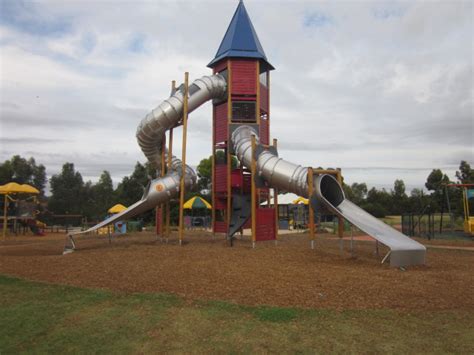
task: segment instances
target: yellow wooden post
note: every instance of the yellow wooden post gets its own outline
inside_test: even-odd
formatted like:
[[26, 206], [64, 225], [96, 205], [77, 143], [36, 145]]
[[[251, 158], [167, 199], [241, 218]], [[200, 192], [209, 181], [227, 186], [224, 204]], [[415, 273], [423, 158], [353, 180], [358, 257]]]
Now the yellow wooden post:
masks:
[[8, 196], [5, 192], [4, 199], [4, 206], [3, 223], [3, 240], [7, 239], [6, 238], [7, 223], [7, 206], [8, 200], [7, 196]]
[[[338, 219], [338, 235], [342, 240], [344, 233], [344, 220], [343, 218], [339, 216]], [[342, 169], [338, 168], [336, 174], [336, 178], [342, 189], [342, 177], [341, 170]]]
[[179, 214], [179, 244], [182, 245], [183, 236], [184, 232], [184, 209], [183, 209], [185, 193], [185, 184], [186, 162], [186, 154], [187, 132], [188, 106], [188, 89], [189, 73], [185, 71], [184, 89], [183, 112], [183, 120], [182, 143], [182, 164], [180, 193]]
[[252, 247], [255, 248], [256, 238], [256, 212], [257, 196], [256, 191], [257, 193], [255, 178], [256, 180], [256, 137], [252, 133], [251, 138], [251, 148], [252, 152], [251, 167], [251, 220], [252, 228], [251, 233], [252, 231]]
[[[278, 238], [279, 224], [279, 216], [278, 197], [278, 189], [276, 188], [274, 188], [274, 198], [275, 218], [275, 238], [276, 238], [275, 242], [277, 242]], [[276, 150], [277, 148], [277, 140], [275, 137], [273, 140], [273, 146]]]
[[313, 194], [313, 170], [310, 166], [308, 169], [308, 197], [309, 201], [308, 205], [309, 209], [309, 228], [311, 244], [311, 249], [314, 249], [315, 230], [314, 219], [314, 211], [311, 202], [311, 198]]

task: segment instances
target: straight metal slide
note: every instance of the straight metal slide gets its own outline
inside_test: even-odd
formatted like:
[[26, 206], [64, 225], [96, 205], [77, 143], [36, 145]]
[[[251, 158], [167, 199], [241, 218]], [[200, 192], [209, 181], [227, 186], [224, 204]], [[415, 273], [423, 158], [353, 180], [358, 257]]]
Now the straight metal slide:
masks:
[[[331, 211], [345, 219], [383, 244], [390, 248], [390, 265], [396, 267], [425, 264], [426, 248], [421, 244], [404, 235], [376, 218], [346, 199], [342, 188], [335, 178], [329, 175], [319, 175], [314, 182], [313, 196], [308, 196], [307, 168], [297, 165], [278, 157], [269, 150], [264, 150], [257, 156], [257, 171], [271, 186], [277, 188], [281, 191], [288, 191], [304, 197], [310, 197], [311, 201], [315, 208], [318, 201], [324, 203]], [[232, 135], [232, 140], [234, 151], [238, 158], [246, 167], [250, 167], [252, 155], [251, 142], [251, 135], [255, 136], [258, 143], [259, 136], [255, 129], [250, 126], [243, 125], [237, 128]]]

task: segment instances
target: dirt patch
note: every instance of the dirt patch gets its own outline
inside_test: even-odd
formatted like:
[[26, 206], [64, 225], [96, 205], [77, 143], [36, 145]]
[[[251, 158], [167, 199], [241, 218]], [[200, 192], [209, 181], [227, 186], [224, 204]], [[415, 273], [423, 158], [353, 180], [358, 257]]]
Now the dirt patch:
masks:
[[77, 238], [77, 252], [63, 256], [64, 236], [53, 235], [45, 237], [15, 237], [0, 243], [0, 273], [22, 277], [28, 279], [93, 288], [102, 288], [125, 292], [170, 292], [189, 299], [223, 300], [243, 304], [256, 305], [260, 304], [314, 308], [352, 309], [381, 308], [404, 310], [474, 310], [474, 255], [473, 251], [428, 249], [426, 266], [412, 267], [405, 271], [379, 264], [386, 249], [380, 249], [380, 256], [375, 255], [374, 243], [369, 241], [354, 241], [354, 257], [349, 250], [349, 242], [344, 240], [344, 252], [340, 251], [339, 242], [328, 235], [319, 235], [315, 250], [309, 249], [308, 234], [295, 234], [282, 237], [276, 247], [273, 242], [260, 243], [253, 250], [248, 239], [238, 240], [233, 248], [228, 247], [222, 237], [212, 238], [211, 234], [200, 232], [187, 232], [186, 243], [180, 247], [174, 238], [167, 244], [156, 240], [152, 233], [145, 232], [115, 238], [110, 245], [106, 237], [87, 237]]

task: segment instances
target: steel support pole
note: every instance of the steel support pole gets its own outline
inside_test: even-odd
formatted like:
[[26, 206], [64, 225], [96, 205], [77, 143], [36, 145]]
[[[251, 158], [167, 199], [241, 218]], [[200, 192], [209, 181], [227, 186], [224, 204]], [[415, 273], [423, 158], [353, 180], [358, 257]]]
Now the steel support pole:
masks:
[[182, 245], [183, 238], [184, 232], [184, 209], [183, 209], [185, 194], [185, 185], [186, 163], [186, 155], [187, 133], [188, 107], [189, 72], [185, 72], [184, 87], [183, 112], [183, 119], [182, 142], [182, 165], [181, 178], [180, 191], [179, 214], [179, 244]]

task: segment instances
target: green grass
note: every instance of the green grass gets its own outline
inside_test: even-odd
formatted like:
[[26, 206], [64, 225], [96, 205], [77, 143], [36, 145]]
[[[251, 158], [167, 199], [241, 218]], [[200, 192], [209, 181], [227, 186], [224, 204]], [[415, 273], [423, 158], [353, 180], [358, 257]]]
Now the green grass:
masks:
[[259, 307], [242, 306], [224, 302], [187, 301], [171, 295], [157, 294], [116, 294], [112, 292], [38, 283], [0, 276], [0, 354], [21, 352], [38, 353], [72, 352], [77, 353], [140, 353], [169, 352], [277, 352], [326, 353], [331, 352], [370, 353], [472, 353], [474, 346], [474, 315], [470, 312], [455, 311], [402, 313], [390, 310], [309, 310], [263, 306]]

